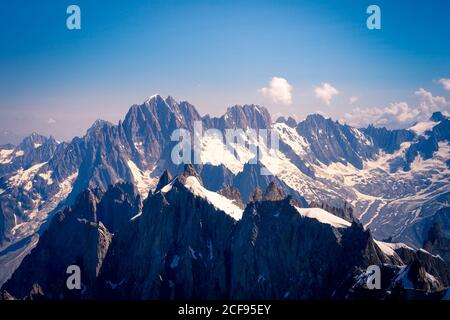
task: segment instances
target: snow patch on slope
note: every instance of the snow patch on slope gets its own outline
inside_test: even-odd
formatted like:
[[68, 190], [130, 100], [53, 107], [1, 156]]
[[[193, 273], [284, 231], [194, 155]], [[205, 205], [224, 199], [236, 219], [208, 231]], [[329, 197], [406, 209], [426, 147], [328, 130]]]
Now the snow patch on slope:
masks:
[[160, 192], [162, 193], [166, 193], [170, 191], [172, 189], [173, 183], [174, 183], [176, 179], [172, 179], [172, 181], [166, 185], [162, 188], [161, 188]]
[[76, 171], [59, 184], [59, 191], [47, 200], [43, 200], [38, 194], [33, 200], [34, 205], [31, 210], [27, 210], [23, 213], [28, 216], [28, 221], [20, 223], [15, 225], [11, 232], [13, 236], [12, 242], [19, 240], [36, 232], [48, 216], [48, 214], [52, 211], [69, 195], [73, 188], [73, 184], [78, 176], [78, 171]]
[[38, 175], [47, 182], [48, 185], [52, 185], [53, 184], [53, 180], [51, 176], [52, 176], [53, 171], [49, 170], [49, 171], [43, 173], [39, 173]]
[[226, 166], [235, 175], [243, 170], [244, 164], [256, 156], [246, 148], [236, 143], [230, 143], [229, 147], [223, 142], [223, 137], [215, 134], [205, 134], [200, 141], [201, 147], [200, 155], [201, 163], [215, 165], [215, 166], [222, 165]]
[[360, 142], [361, 143], [368, 146], [372, 146], [373, 144], [373, 142], [367, 138], [367, 136], [359, 129], [355, 128], [351, 128], [351, 130], [354, 134], [355, 136]]
[[45, 163], [40, 163], [32, 166], [29, 168], [25, 170], [22, 168], [17, 171], [15, 175], [11, 176], [8, 180], [10, 188], [11, 187], [18, 187], [22, 186], [26, 190], [30, 190], [32, 187], [32, 181], [36, 174], [42, 166], [43, 166], [48, 162], [43, 162]]
[[395, 251], [396, 250], [401, 248], [411, 250], [413, 251], [414, 249], [403, 243], [389, 243], [376, 240], [374, 240], [374, 241], [383, 253], [384, 253], [389, 256], [395, 256], [397, 255]]
[[290, 128], [287, 124], [283, 123], [277, 123], [273, 125], [273, 129], [277, 132], [280, 139], [282, 141], [290, 147], [298, 156], [302, 156], [307, 154], [310, 150], [309, 144], [303, 136], [299, 135], [295, 128]]
[[450, 158], [450, 147], [447, 141], [440, 141], [437, 150], [430, 159], [424, 160], [419, 153], [412, 163], [409, 171], [398, 170], [391, 173], [390, 162], [405, 158], [406, 153], [412, 142], [403, 142], [398, 150], [392, 154], [381, 151], [375, 159], [363, 161], [363, 169], [358, 169], [350, 164], [334, 163], [327, 166], [322, 164], [318, 165], [312, 164], [317, 180], [325, 179], [327, 184], [336, 185], [340, 184], [343, 190], [350, 191], [346, 200], [355, 206], [357, 215], [365, 227], [371, 227], [372, 231], [376, 231], [381, 225], [394, 228], [396, 234], [419, 217], [420, 213], [418, 209], [424, 202], [429, 201], [438, 195], [450, 192], [450, 185], [445, 183], [450, 178], [450, 171], [446, 163]]
[[136, 164], [131, 160], [128, 160], [127, 163], [133, 176], [134, 182], [140, 193], [144, 198], [148, 195], [149, 191], [155, 187], [158, 180], [159, 179], [155, 177], [151, 177], [151, 172], [152, 174], [153, 170], [146, 170], [144, 171], [138, 168]]
[[421, 136], [425, 134], [425, 132], [432, 130], [432, 128], [438, 124], [439, 124], [439, 122], [427, 121], [422, 121], [424, 122], [419, 122], [417, 123], [413, 126], [409, 128], [409, 130], [414, 132], [417, 136]]
[[351, 223], [320, 208], [303, 208], [295, 207], [301, 216], [317, 220], [322, 223], [331, 225], [336, 228], [345, 228], [351, 226]]
[[[224, 142], [224, 138], [220, 135], [208, 134], [203, 136], [201, 140], [201, 161], [203, 164], [208, 163], [215, 165], [223, 165], [229, 169], [233, 174], [237, 174], [243, 170], [244, 164], [248, 163], [253, 160], [258, 156], [259, 161], [264, 167], [264, 174], [275, 175], [279, 178], [291, 188], [310, 199], [317, 200], [322, 197], [317, 193], [323, 192], [327, 193], [329, 188], [320, 182], [313, 179], [302, 172], [288, 157], [278, 150], [274, 148], [268, 148], [265, 142], [253, 133], [243, 131], [237, 136], [246, 143], [243, 145], [231, 142], [228, 147]], [[291, 148], [300, 154], [309, 150], [309, 146], [304, 138], [296, 133], [295, 129], [289, 128], [283, 124], [277, 123], [273, 128], [275, 132], [281, 133], [281, 139], [286, 139], [285, 143], [289, 143], [289, 136], [294, 137], [294, 142], [291, 142]]]
[[0, 150], [0, 164], [7, 164], [11, 162], [13, 160], [10, 157], [14, 151], [13, 149], [3, 149], [5, 150]]
[[208, 190], [201, 185], [197, 178], [193, 176], [186, 177], [185, 187], [190, 190], [193, 194], [202, 198], [206, 200], [216, 208], [224, 212], [236, 220], [240, 220], [242, 218], [243, 210], [236, 205], [233, 200], [231, 200], [217, 193]]

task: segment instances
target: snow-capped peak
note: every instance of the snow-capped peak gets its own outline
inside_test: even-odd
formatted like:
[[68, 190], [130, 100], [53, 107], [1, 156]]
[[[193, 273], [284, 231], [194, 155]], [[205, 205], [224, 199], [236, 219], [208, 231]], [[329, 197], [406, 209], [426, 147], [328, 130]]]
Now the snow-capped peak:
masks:
[[409, 128], [409, 130], [414, 132], [417, 136], [421, 136], [425, 134], [427, 131], [431, 131], [433, 128], [435, 126], [439, 124], [439, 122], [435, 122], [430, 120], [426, 121], [417, 122], [416, 124]]
[[159, 98], [162, 100], [164, 100], [161, 95], [157, 93], [158, 94], [155, 94], [149, 97], [144, 103], [144, 104], [148, 104], [153, 100], [155, 100]]

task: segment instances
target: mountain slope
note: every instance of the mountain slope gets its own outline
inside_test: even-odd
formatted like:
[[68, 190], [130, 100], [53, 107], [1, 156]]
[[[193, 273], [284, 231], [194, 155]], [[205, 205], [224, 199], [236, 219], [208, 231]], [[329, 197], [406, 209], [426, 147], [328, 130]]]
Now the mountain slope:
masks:
[[[109, 215], [124, 214], [123, 210], [109, 209], [101, 214], [105, 197], [112, 199], [123, 199], [129, 187], [116, 185], [117, 191], [102, 195], [90, 190], [81, 193], [74, 207], [57, 215], [37, 246], [3, 287], [2, 296], [38, 299], [274, 299], [355, 299], [369, 293], [362, 280], [366, 268], [373, 263], [391, 269], [386, 286], [377, 291], [378, 298], [404, 297], [404, 290], [408, 290], [408, 297], [419, 297], [423, 294], [434, 294], [442, 296], [448, 283], [448, 271], [439, 258], [424, 251], [415, 251], [405, 245], [378, 242], [358, 223], [351, 223], [319, 208], [298, 208], [298, 202], [289, 197], [285, 198], [274, 183], [265, 190], [262, 200], [251, 201], [243, 211], [235, 201], [204, 188], [201, 179], [192, 166], [186, 166], [183, 172], [147, 198], [141, 212], [120, 225], [119, 231], [112, 235], [100, 219]], [[83, 270], [83, 290], [70, 291], [65, 288], [65, 267], [77, 263]], [[405, 286], [397, 281], [405, 275], [413, 279], [413, 287]]]
[[[54, 214], [65, 206], [74, 204], [78, 194], [88, 188], [106, 191], [110, 185], [125, 182], [134, 184], [143, 198], [156, 189], [158, 178], [166, 169], [176, 175], [183, 172], [183, 167], [174, 163], [171, 156], [173, 148], [178, 142], [170, 139], [174, 130], [181, 128], [194, 135], [195, 121], [203, 127], [200, 143], [200, 164], [195, 165], [207, 190], [218, 191], [228, 185], [237, 188], [245, 202], [252, 195], [255, 188], [265, 189], [271, 182], [275, 182], [285, 195], [290, 195], [304, 207], [311, 203], [316, 206], [342, 208], [345, 202], [354, 208], [353, 215], [379, 239], [393, 238], [420, 248], [428, 232], [413, 232], [427, 224], [439, 210], [448, 207], [450, 192], [450, 150], [448, 133], [449, 119], [441, 113], [434, 113], [431, 119], [404, 130], [392, 130], [370, 127], [362, 130], [313, 114], [300, 122], [289, 120], [272, 123], [268, 111], [263, 107], [255, 105], [233, 106], [221, 117], [200, 116], [191, 104], [155, 95], [142, 104], [132, 106], [123, 120], [116, 125], [100, 120], [96, 121], [83, 137], [77, 137], [67, 143], [33, 134], [17, 146], [0, 146], [0, 261], [3, 274], [10, 274], [10, 265], [16, 266], [30, 247], [24, 247], [35, 234], [43, 232]], [[273, 133], [265, 138], [257, 135], [267, 129], [279, 135], [279, 149], [274, 149]], [[225, 140], [230, 129], [235, 129], [232, 142]]]

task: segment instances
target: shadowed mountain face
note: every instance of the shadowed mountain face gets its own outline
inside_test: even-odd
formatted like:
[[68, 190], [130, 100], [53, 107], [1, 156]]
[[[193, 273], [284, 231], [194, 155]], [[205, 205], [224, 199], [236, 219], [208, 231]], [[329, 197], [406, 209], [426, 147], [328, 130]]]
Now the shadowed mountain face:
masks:
[[[173, 179], [167, 179], [167, 172], [162, 176], [159, 189], [147, 198], [141, 211], [139, 197], [130, 185], [111, 186], [106, 192], [86, 190], [81, 193], [72, 207], [56, 215], [36, 247], [2, 288], [2, 297], [41, 299], [312, 299], [356, 299], [370, 293], [361, 280], [368, 265], [379, 265], [389, 270], [389, 277], [385, 277], [385, 287], [377, 293], [384, 299], [403, 297], [406, 289], [411, 298], [419, 298], [425, 293], [442, 296], [448, 283], [448, 270], [440, 259], [428, 253], [417, 251], [400, 244], [390, 244], [374, 241], [370, 233], [356, 222], [351, 223], [320, 208], [300, 208], [295, 200], [283, 197], [280, 189], [272, 182], [262, 194], [262, 200], [255, 200], [242, 209], [240, 199], [232, 199], [206, 189], [192, 166], [187, 166], [182, 174]], [[71, 291], [66, 288], [66, 267], [77, 264], [82, 270], [82, 290]], [[404, 276], [411, 278], [412, 287], [405, 286], [399, 279]], [[108, 224], [107, 219], [121, 222]], [[234, 193], [229, 189], [226, 193], [230, 196]]]
[[[177, 142], [170, 140], [174, 129], [183, 128], [193, 133], [195, 121], [203, 122], [204, 128], [216, 128], [224, 130], [230, 128], [266, 128], [270, 126], [270, 116], [265, 108], [254, 106], [234, 106], [221, 118], [201, 118], [193, 106], [187, 102], [177, 102], [171, 97], [164, 99], [157, 94], [141, 105], [133, 105], [123, 120], [116, 125], [98, 119], [82, 138], [75, 138], [69, 143], [62, 143], [34, 134], [26, 138], [16, 147], [3, 145], [0, 164], [0, 182], [2, 205], [0, 244], [13, 242], [22, 237], [28, 235], [27, 231], [18, 230], [16, 237], [10, 234], [11, 229], [20, 224], [30, 222], [36, 231], [40, 223], [62, 200], [69, 204], [73, 202], [79, 192], [87, 188], [99, 188], [105, 191], [108, 185], [124, 181], [134, 183], [145, 197], [150, 189], [154, 189], [159, 176], [166, 168], [176, 173], [178, 169], [171, 159], [171, 151]], [[217, 190], [231, 181], [225, 177], [226, 171], [210, 175], [206, 166], [204, 174], [211, 177], [206, 183], [214, 186]], [[31, 216], [37, 215], [41, 218], [31, 222]]]
[[363, 161], [374, 156], [376, 149], [372, 142], [353, 128], [325, 118], [319, 115], [311, 115], [306, 118], [305, 121], [298, 123], [297, 130], [299, 134], [306, 138], [313, 153], [319, 161], [327, 165], [334, 162], [348, 162], [357, 168], [361, 169], [363, 165]]
[[[98, 219], [111, 235], [130, 219], [128, 215], [110, 217], [108, 212], [139, 207], [133, 200], [135, 191], [148, 203], [173, 178], [168, 173], [159, 179], [165, 170], [175, 175], [183, 174], [183, 165], [174, 163], [171, 152], [180, 141], [172, 141], [171, 136], [176, 129], [183, 129], [194, 137], [195, 121], [203, 127], [200, 139], [200, 162], [193, 165], [204, 188], [240, 203], [241, 208], [248, 202], [280, 201], [288, 194], [300, 209], [311, 203], [349, 221], [358, 221], [378, 239], [392, 238], [419, 248], [428, 237], [428, 230], [448, 206], [450, 191], [450, 147], [447, 127], [450, 120], [440, 113], [435, 113], [430, 120], [402, 130], [369, 127], [364, 129], [354, 128], [318, 115], [311, 115], [299, 123], [292, 119], [280, 119], [273, 124], [267, 109], [256, 105], [233, 106], [221, 117], [200, 116], [192, 104], [155, 95], [140, 105], [132, 106], [123, 120], [116, 125], [100, 120], [96, 121], [83, 137], [64, 143], [34, 134], [26, 138], [18, 146], [6, 145], [0, 148], [0, 284], [5, 281], [36, 242], [27, 240], [43, 233], [49, 224], [44, 223], [66, 207], [75, 205], [79, 194], [88, 188], [112, 199], [118, 194], [123, 194], [121, 203], [104, 201]], [[267, 129], [279, 136], [279, 150], [274, 150], [268, 140], [246, 134]], [[207, 129], [214, 129], [225, 137], [230, 131], [235, 134], [231, 148], [226, 140], [209, 133]], [[120, 183], [132, 184], [137, 191], [118, 190], [109, 187]], [[442, 229], [444, 233], [450, 232], [449, 223], [443, 223]], [[236, 143], [241, 138], [244, 145]], [[255, 152], [250, 146], [257, 147]]]
[[[5, 290], [14, 294], [15, 298], [35, 298], [60, 299], [64, 298], [75, 299], [81, 298], [89, 285], [95, 282], [114, 233], [119, 231], [140, 209], [140, 198], [134, 190], [132, 185], [118, 184], [110, 188], [103, 194], [98, 190], [87, 190], [80, 193], [73, 206], [55, 215], [48, 229], [44, 233], [37, 246], [24, 260], [20, 267], [5, 285]], [[67, 275], [66, 271], [69, 265], [78, 265], [82, 271], [82, 282], [83, 289], [79, 291], [71, 291], [67, 289], [66, 282]]]
[[266, 108], [256, 105], [245, 105], [243, 106], [237, 105], [227, 109], [225, 115], [219, 118], [212, 118], [208, 115], [203, 118], [203, 122], [206, 128], [215, 128], [221, 130], [238, 128], [244, 130], [249, 128], [258, 129], [265, 129], [270, 127], [271, 123], [271, 118], [269, 113]]
[[446, 235], [443, 229], [442, 224], [435, 222], [431, 227], [428, 232], [428, 237], [424, 244], [424, 249], [434, 254], [438, 255], [445, 261], [450, 265], [450, 236]]

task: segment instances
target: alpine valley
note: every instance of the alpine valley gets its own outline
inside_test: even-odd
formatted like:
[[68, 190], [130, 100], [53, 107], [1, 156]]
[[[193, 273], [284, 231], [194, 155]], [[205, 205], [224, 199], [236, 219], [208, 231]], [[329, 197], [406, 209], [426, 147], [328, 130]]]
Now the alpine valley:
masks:
[[[131, 106], [123, 121], [115, 125], [98, 119], [84, 136], [63, 142], [36, 134], [29, 135], [19, 145], [0, 145], [0, 298], [7, 299], [380, 299], [447, 299], [450, 280], [450, 119], [439, 112], [407, 129], [393, 130], [377, 127], [355, 128], [313, 113], [299, 123], [291, 118], [272, 121], [268, 109], [255, 105], [233, 106], [221, 117], [201, 116], [190, 103], [154, 95], [142, 104]], [[201, 165], [173, 164], [171, 153], [177, 143], [170, 138], [175, 129], [184, 129], [194, 134], [195, 121], [200, 121], [205, 132], [201, 138]], [[228, 129], [239, 129], [247, 145], [257, 145], [258, 155], [237, 143], [231, 149], [216, 135], [207, 134], [207, 129], [216, 129], [225, 134]], [[261, 140], [256, 141], [243, 134], [250, 129], [270, 129], [279, 135], [279, 150], [274, 150]], [[68, 290], [66, 268], [77, 264], [81, 270], [81, 290]], [[367, 267], [377, 265], [381, 270], [381, 289], [367, 289]], [[261, 169], [273, 174], [262, 176]]]

